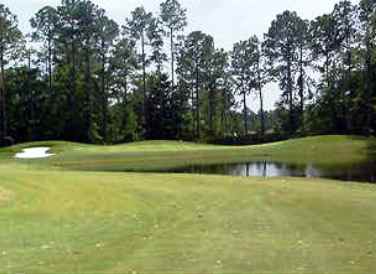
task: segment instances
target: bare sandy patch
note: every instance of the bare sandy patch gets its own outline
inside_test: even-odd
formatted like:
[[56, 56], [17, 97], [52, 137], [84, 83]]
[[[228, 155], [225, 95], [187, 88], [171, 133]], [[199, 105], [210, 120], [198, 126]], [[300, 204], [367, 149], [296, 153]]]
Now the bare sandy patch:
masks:
[[30, 148], [22, 149], [24, 150], [20, 153], [15, 154], [15, 158], [22, 159], [33, 159], [46, 158], [56, 155], [54, 154], [46, 153], [51, 149], [48, 147], [33, 147], [35, 148]]

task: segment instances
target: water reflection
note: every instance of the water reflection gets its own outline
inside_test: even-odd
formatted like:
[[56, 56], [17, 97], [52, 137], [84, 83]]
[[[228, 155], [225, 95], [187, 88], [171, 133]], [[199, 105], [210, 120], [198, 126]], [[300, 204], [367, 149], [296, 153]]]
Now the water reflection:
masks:
[[250, 176], [265, 177], [290, 176], [293, 177], [316, 177], [334, 179], [349, 181], [376, 182], [376, 164], [372, 161], [366, 163], [343, 167], [329, 166], [331, 167], [317, 166], [312, 164], [302, 165], [297, 165], [268, 161], [258, 161], [249, 163], [229, 164], [203, 165], [195, 165], [169, 170], [169, 172], [203, 174], [213, 174], [252, 177]]

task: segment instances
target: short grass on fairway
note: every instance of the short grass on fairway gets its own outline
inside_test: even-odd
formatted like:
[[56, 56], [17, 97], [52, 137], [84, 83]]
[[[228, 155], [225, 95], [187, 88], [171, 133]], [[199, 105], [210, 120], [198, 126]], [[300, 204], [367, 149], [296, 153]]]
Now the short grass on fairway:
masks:
[[51, 146], [57, 157], [36, 161], [17, 160], [17, 163], [31, 163], [39, 165], [47, 165], [59, 168], [92, 171], [156, 171], [181, 167], [186, 165], [232, 163], [259, 160], [269, 160], [297, 164], [313, 164], [328, 167], [341, 165], [344, 167], [366, 161], [370, 156], [376, 153], [376, 140], [372, 138], [366, 138], [351, 136], [319, 136], [292, 140], [264, 145], [239, 147], [206, 145], [181, 142], [161, 141], [143, 142], [131, 144], [112, 146], [98, 146], [59, 142], [48, 142], [27, 144], [0, 151], [0, 164], [2, 158], [9, 162], [14, 153], [25, 147], [34, 146]]
[[0, 167], [0, 273], [331, 273], [376, 273], [376, 189], [373, 185], [329, 182], [322, 180], [279, 178], [271, 180], [213, 176], [104, 173], [30, 170], [9, 165]]

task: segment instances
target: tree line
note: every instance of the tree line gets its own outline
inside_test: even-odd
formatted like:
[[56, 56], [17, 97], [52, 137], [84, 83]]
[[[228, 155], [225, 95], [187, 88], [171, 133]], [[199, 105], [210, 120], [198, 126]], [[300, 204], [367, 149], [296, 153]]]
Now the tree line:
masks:
[[[376, 127], [376, 0], [361, 0], [357, 6], [346, 0], [338, 2], [329, 13], [310, 20], [301, 19], [296, 12], [286, 11], [276, 16], [263, 38], [252, 34], [248, 40], [236, 42], [230, 52], [216, 47], [213, 36], [202, 31], [184, 32], [188, 21], [186, 9], [176, 0], [166, 0], [160, 4], [158, 15], [147, 11], [141, 6], [134, 9], [121, 25], [110, 18], [104, 9], [88, 0], [63, 0], [58, 7], [44, 6], [30, 20], [32, 32], [24, 35], [19, 29], [17, 18], [8, 7], [0, 4], [0, 137], [2, 143], [51, 139], [98, 143], [116, 143], [146, 139], [222, 140], [242, 138], [267, 140], [269, 136], [285, 137], [324, 133], [373, 134]], [[270, 83], [277, 83], [283, 93], [274, 111], [264, 111], [264, 94], [270, 91]], [[257, 100], [261, 108], [254, 113], [247, 105], [251, 100]]]

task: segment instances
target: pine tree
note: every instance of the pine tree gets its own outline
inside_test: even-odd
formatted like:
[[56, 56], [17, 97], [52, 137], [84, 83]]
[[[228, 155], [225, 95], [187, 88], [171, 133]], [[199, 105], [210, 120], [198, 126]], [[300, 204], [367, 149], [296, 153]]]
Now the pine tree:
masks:
[[182, 31], [187, 24], [186, 9], [182, 8], [180, 4], [177, 0], [166, 0], [165, 2], [161, 3], [160, 8], [161, 6], [161, 18], [165, 25], [168, 31], [167, 32], [170, 38], [170, 42], [171, 64], [171, 77], [172, 85], [176, 84], [175, 83], [175, 44], [176, 32]]
[[8, 134], [8, 130], [7, 103], [7, 82], [5, 70], [6, 65], [13, 59], [16, 57], [16, 53], [19, 48], [21, 41], [22, 37], [22, 33], [18, 28], [18, 24], [17, 17], [6, 7], [2, 4], [0, 4], [0, 145], [5, 144], [5, 138]]

